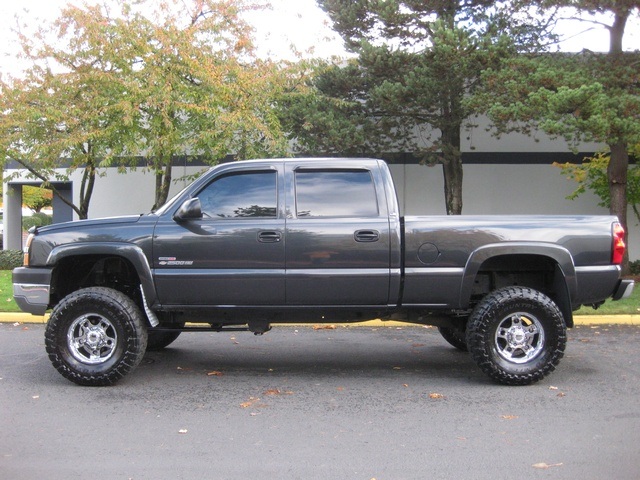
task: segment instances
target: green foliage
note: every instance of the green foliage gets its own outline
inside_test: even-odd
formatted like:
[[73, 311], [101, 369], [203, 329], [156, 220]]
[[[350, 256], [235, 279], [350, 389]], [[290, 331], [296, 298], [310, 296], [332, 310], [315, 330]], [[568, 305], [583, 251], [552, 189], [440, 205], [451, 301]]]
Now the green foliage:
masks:
[[479, 108], [485, 108], [493, 121], [498, 132], [523, 131], [529, 134], [533, 128], [538, 128], [555, 137], [562, 137], [571, 142], [584, 140], [612, 144], [618, 142], [633, 144], [640, 142], [640, 98], [637, 93], [638, 72], [637, 63], [640, 59], [640, 54], [629, 53], [613, 56], [584, 52], [580, 54], [556, 54], [537, 56], [524, 56], [508, 59], [504, 68], [499, 70], [488, 69], [483, 72], [484, 86], [482, 93], [474, 98]]
[[[599, 153], [580, 164], [553, 164], [561, 169], [562, 174], [573, 181], [577, 182], [578, 186], [567, 198], [572, 200], [589, 190], [596, 194], [600, 199], [599, 205], [606, 208], [610, 208], [611, 201], [608, 176], [607, 172], [611, 156], [607, 153]], [[640, 165], [630, 165], [628, 170], [627, 181], [627, 202], [632, 208], [639, 223], [640, 221]]]
[[23, 252], [20, 250], [0, 250], [0, 270], [11, 270], [18, 267], [22, 266], [23, 262]]
[[283, 124], [291, 131], [295, 148], [302, 153], [342, 153], [393, 157], [388, 152], [411, 153], [426, 163], [442, 163], [445, 179], [445, 203], [449, 214], [460, 214], [462, 209], [462, 188], [461, 135], [468, 118], [478, 111], [468, 99], [478, 87], [479, 72], [488, 67], [500, 68], [501, 60], [519, 51], [529, 51], [537, 46], [541, 29], [513, 2], [488, 5], [481, 1], [443, 3], [439, 1], [414, 2], [354, 0], [324, 0], [317, 2], [329, 15], [335, 28], [358, 58], [341, 66], [321, 65], [302, 95], [288, 97], [284, 103]]
[[34, 226], [41, 226], [50, 225], [52, 222], [52, 217], [46, 214], [41, 212], [37, 212], [30, 216], [23, 217], [22, 222], [22, 226], [23, 230], [27, 231]]
[[51, 207], [52, 203], [52, 191], [49, 189], [36, 187], [25, 185], [22, 189], [22, 203], [35, 212], [39, 212], [43, 207]]
[[[71, 205], [81, 219], [86, 217], [95, 182], [103, 167], [136, 165], [140, 154], [149, 158], [147, 168], [157, 174], [155, 207], [165, 202], [171, 180], [172, 159], [177, 155], [197, 156], [211, 163], [231, 153], [239, 158], [282, 154], [287, 146], [277, 118], [273, 112], [274, 97], [280, 92], [282, 79], [275, 65], [255, 59], [248, 25], [242, 19], [241, 12], [257, 7], [244, 1], [208, 0], [115, 0], [95, 5], [67, 6], [55, 22], [41, 27], [34, 36], [20, 35], [25, 59], [31, 65], [23, 79], [6, 79], [0, 85], [0, 156], [17, 161], [34, 177], [44, 181], [66, 179], [75, 169], [83, 172], [78, 205]], [[66, 174], [56, 179], [54, 170], [64, 163], [69, 165]]]

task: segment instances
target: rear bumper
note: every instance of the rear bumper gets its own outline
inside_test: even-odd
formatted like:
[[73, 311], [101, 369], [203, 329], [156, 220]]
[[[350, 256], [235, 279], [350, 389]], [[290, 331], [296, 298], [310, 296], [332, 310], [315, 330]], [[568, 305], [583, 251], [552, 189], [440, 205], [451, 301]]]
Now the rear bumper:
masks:
[[12, 276], [13, 284], [13, 292], [14, 298], [19, 307], [22, 311], [36, 315], [43, 315], [46, 311], [49, 305], [50, 293], [51, 269], [19, 267], [13, 270]]
[[634, 280], [622, 279], [619, 283], [612, 297], [614, 301], [623, 299], [627, 298], [632, 294], [635, 284]]

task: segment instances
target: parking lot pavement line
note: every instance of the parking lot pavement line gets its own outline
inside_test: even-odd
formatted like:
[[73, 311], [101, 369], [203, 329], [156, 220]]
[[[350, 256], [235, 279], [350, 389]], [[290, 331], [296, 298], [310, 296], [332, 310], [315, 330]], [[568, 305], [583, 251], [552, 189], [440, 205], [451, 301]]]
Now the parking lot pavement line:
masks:
[[[574, 317], [574, 325], [602, 325], [609, 324], [640, 325], [640, 315], [583, 315]], [[49, 315], [39, 316], [16, 312], [0, 312], [0, 323], [23, 324], [43, 324], [47, 322]], [[346, 323], [330, 322], [337, 325], [350, 326], [356, 326], [379, 327], [381, 326], [390, 327], [410, 326], [419, 327], [423, 325], [406, 323], [395, 321], [371, 320], [369, 321], [354, 323]], [[308, 326], [312, 324], [276, 324], [279, 326]]]

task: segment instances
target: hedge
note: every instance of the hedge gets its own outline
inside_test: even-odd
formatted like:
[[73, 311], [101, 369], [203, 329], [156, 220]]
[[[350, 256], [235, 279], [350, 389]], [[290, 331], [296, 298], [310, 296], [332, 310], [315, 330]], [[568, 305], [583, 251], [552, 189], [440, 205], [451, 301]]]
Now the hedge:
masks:
[[14, 268], [22, 266], [23, 262], [23, 254], [22, 250], [0, 250], [0, 270], [11, 270]]

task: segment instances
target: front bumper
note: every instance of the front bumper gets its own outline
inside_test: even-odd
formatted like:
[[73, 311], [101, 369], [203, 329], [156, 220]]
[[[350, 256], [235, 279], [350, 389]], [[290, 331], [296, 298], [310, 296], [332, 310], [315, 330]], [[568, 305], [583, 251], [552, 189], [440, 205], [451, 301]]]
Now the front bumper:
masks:
[[14, 298], [20, 309], [28, 313], [35, 315], [43, 315], [46, 311], [49, 305], [51, 276], [51, 269], [41, 268], [36, 268], [20, 267], [13, 270], [12, 275]]

